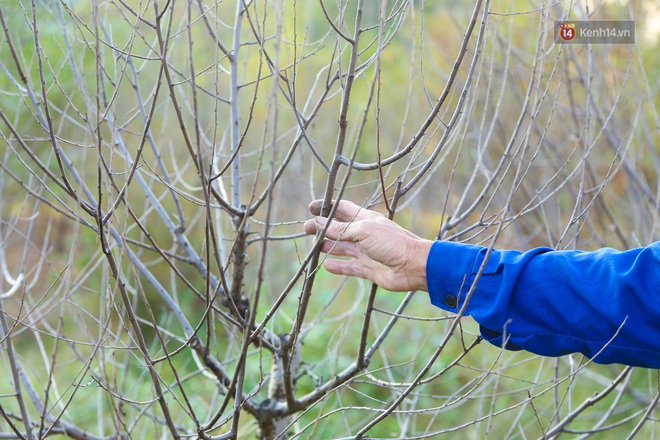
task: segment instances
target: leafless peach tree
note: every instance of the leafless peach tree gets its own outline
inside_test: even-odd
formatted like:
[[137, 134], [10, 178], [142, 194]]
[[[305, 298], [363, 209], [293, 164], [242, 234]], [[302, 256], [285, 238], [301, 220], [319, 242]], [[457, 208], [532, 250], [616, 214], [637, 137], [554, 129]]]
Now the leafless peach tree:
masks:
[[[77, 439], [143, 438], [262, 439], [327, 438], [526, 438], [655, 435], [658, 372], [597, 364], [577, 355], [552, 360], [483, 344], [474, 321], [430, 308], [425, 293], [393, 294], [362, 281], [331, 276], [320, 268], [319, 241], [301, 234], [309, 201], [322, 198], [327, 215], [334, 199], [347, 198], [382, 212], [423, 237], [524, 249], [544, 245], [562, 249], [629, 248], [659, 239], [658, 75], [646, 64], [657, 59], [642, 34], [649, 19], [644, 10], [607, 3], [386, 0], [91, 0], [3, 0], [0, 4], [0, 136], [0, 269], [0, 438], [36, 439], [54, 435]], [[554, 43], [555, 19], [637, 19], [637, 45], [563, 45]]]

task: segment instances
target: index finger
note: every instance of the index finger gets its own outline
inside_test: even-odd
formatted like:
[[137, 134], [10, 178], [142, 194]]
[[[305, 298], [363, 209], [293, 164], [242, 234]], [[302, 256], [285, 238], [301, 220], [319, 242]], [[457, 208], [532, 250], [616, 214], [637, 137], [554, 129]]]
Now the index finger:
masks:
[[[335, 201], [331, 202], [337, 205], [334, 217], [338, 220], [345, 222], [373, 219], [381, 217], [383, 216], [379, 213], [366, 209], [348, 200], [341, 200], [337, 202]], [[318, 199], [310, 203], [309, 210], [313, 215], [321, 215], [323, 200]]]

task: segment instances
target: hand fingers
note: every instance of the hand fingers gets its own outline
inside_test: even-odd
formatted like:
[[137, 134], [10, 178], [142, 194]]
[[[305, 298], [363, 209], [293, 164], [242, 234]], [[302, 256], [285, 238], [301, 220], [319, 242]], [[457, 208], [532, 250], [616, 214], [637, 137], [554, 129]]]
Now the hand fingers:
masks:
[[[335, 213], [335, 218], [345, 222], [379, 218], [383, 216], [379, 213], [366, 209], [348, 200], [340, 200], [339, 202], [333, 201], [333, 203], [337, 203], [337, 207]], [[309, 206], [309, 211], [314, 215], [321, 215], [321, 211], [323, 203], [323, 200], [314, 200]]]
[[[324, 238], [320, 251], [335, 256], [357, 258], [360, 253], [358, 245], [351, 241], [337, 241], [332, 239]], [[359, 260], [335, 260], [327, 259], [323, 265], [330, 272], [337, 275], [357, 276], [363, 279], [362, 270], [358, 270]], [[327, 220], [321, 217], [319, 222], [316, 220], [320, 218], [311, 219], [305, 222], [304, 227], [304, 231], [310, 235], [322, 230]], [[339, 222], [333, 221], [333, 225], [339, 225]], [[328, 231], [331, 231], [329, 226]]]
[[[316, 217], [316, 218], [308, 220], [304, 223], [303, 229], [305, 233], [310, 235], [314, 235], [318, 232], [322, 231], [327, 223], [327, 219], [324, 217]], [[333, 220], [327, 230], [325, 236], [333, 240], [337, 240], [339, 236], [342, 236], [346, 229], [348, 225], [346, 223], [335, 221]], [[345, 236], [343, 239], [347, 239]]]
[[[359, 249], [355, 243], [357, 235], [353, 230], [357, 227], [347, 228], [352, 225], [341, 222], [333, 221], [326, 231], [324, 242], [322, 244], [321, 251], [327, 253], [339, 256], [350, 256], [354, 257], [358, 255]], [[322, 217], [317, 218], [308, 220], [304, 224], [304, 231], [306, 234], [313, 235], [322, 230], [328, 220]]]
[[321, 215], [321, 212], [323, 204], [323, 200], [322, 199], [318, 199], [313, 201], [312, 201], [308, 207], [309, 210], [311, 214], [317, 216]]
[[330, 272], [336, 275], [341, 275], [352, 276], [362, 278], [366, 278], [363, 272], [362, 266], [358, 261], [354, 260], [338, 260], [328, 259], [323, 264], [324, 268]]
[[322, 205], [324, 200], [318, 199], [311, 202], [308, 207], [309, 212], [313, 215], [317, 216], [321, 214]]
[[[357, 258], [361, 252], [358, 245], [352, 241], [341, 241], [325, 238], [321, 246], [321, 252], [331, 254], [329, 255]], [[304, 223], [304, 231], [308, 234], [312, 235], [323, 229], [323, 224], [316, 221], [316, 219], [311, 219]]]
[[361, 254], [359, 248], [356, 243], [350, 242], [345, 242], [329, 240], [324, 240], [321, 246], [321, 251], [328, 254], [335, 256], [349, 257], [356, 258]]
[[[360, 240], [362, 236], [361, 227], [361, 223], [347, 223], [335, 220], [331, 220], [325, 232], [325, 238], [326, 238], [336, 241], [343, 241], [356, 242]], [[328, 222], [328, 219], [324, 217], [315, 217], [317, 218], [306, 221], [304, 225], [304, 231], [308, 234], [314, 234], [319, 231], [323, 230]]]
[[321, 230], [323, 228], [321, 227], [319, 228], [320, 225], [317, 223], [315, 219], [309, 219], [311, 220], [307, 220], [304, 224], [303, 229], [306, 234], [312, 235], [316, 234], [316, 232]]

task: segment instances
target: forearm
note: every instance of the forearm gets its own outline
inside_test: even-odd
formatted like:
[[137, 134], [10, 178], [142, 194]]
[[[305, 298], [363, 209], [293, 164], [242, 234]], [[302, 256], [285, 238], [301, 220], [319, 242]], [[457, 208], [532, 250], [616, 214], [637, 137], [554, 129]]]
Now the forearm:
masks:
[[[602, 350], [595, 360], [604, 363], [616, 362], [660, 368], [660, 342], [658, 326], [660, 319], [660, 242], [645, 248], [622, 252], [606, 249], [597, 252], [555, 251], [545, 248], [525, 252], [493, 250], [485, 264], [486, 248], [437, 241], [431, 250], [427, 264], [428, 287], [432, 302], [437, 306], [453, 312], [460, 310], [473, 287], [473, 292], [465, 309], [481, 325], [484, 338], [499, 346], [507, 338], [507, 348], [522, 349], [545, 355], [556, 356], [576, 351], [592, 357]], [[480, 280], [476, 276], [483, 264]]]

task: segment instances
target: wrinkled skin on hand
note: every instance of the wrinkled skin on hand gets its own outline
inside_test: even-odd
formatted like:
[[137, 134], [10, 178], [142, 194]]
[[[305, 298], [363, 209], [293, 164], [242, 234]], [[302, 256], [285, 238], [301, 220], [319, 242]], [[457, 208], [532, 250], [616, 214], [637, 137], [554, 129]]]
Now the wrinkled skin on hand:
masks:
[[307, 221], [304, 225], [304, 229], [307, 234], [315, 234], [323, 229], [329, 221], [320, 251], [333, 256], [346, 257], [350, 259], [325, 259], [323, 265], [330, 273], [351, 276], [367, 279], [390, 291], [427, 290], [426, 275], [426, 262], [433, 241], [421, 239], [379, 213], [365, 209], [347, 200], [338, 201], [333, 219], [320, 216], [322, 204], [322, 200], [316, 200], [309, 205], [309, 210], [316, 217]]

